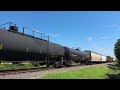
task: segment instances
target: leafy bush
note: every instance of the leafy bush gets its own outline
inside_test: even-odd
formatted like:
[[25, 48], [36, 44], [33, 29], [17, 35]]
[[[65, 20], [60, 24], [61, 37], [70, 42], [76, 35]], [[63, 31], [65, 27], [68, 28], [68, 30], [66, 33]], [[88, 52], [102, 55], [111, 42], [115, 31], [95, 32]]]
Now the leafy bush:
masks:
[[116, 61], [118, 66], [120, 66], [120, 39], [118, 39], [115, 45], [114, 49], [114, 53], [117, 59], [117, 61]]

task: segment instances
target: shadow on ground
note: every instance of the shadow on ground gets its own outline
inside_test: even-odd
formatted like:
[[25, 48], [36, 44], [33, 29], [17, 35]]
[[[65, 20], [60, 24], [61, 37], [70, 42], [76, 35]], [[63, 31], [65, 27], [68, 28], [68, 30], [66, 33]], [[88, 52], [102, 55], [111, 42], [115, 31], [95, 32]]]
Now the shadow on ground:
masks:
[[120, 79], [120, 73], [118, 74], [107, 74], [109, 80], [110, 79]]
[[120, 79], [120, 67], [116, 67], [116, 66], [112, 64], [108, 64], [108, 68], [110, 69], [110, 73], [106, 75], [108, 76], [108, 79]]

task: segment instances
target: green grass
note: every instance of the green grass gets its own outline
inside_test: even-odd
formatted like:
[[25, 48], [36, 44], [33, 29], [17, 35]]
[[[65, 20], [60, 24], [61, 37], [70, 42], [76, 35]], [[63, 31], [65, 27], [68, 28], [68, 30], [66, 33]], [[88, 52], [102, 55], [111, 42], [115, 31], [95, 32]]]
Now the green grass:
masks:
[[104, 66], [97, 66], [99, 67], [86, 68], [78, 70], [73, 70], [59, 73], [49, 74], [42, 78], [43, 79], [102, 79], [109, 78], [107, 76], [108, 72], [109, 74], [110, 72], [109, 68], [108, 68]]

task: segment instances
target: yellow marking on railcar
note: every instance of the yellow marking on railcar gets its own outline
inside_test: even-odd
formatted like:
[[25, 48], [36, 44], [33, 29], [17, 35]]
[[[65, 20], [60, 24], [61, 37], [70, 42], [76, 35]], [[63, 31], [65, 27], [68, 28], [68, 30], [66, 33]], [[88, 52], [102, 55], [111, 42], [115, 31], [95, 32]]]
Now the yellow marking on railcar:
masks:
[[3, 46], [3, 44], [0, 44], [0, 50], [2, 50]]
[[27, 48], [26, 52], [29, 52], [29, 48]]

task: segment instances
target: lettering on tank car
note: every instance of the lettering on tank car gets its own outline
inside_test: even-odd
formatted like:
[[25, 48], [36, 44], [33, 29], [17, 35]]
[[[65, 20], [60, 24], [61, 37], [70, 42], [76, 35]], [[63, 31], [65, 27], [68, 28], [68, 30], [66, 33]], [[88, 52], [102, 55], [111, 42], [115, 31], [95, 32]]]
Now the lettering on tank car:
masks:
[[75, 54], [74, 56], [76, 57], [78, 55]]
[[29, 48], [28, 49], [27, 47], [26, 52], [29, 52]]
[[3, 46], [3, 44], [0, 44], [0, 50], [2, 50]]
[[41, 51], [40, 49], [40, 53], [41, 55]]

